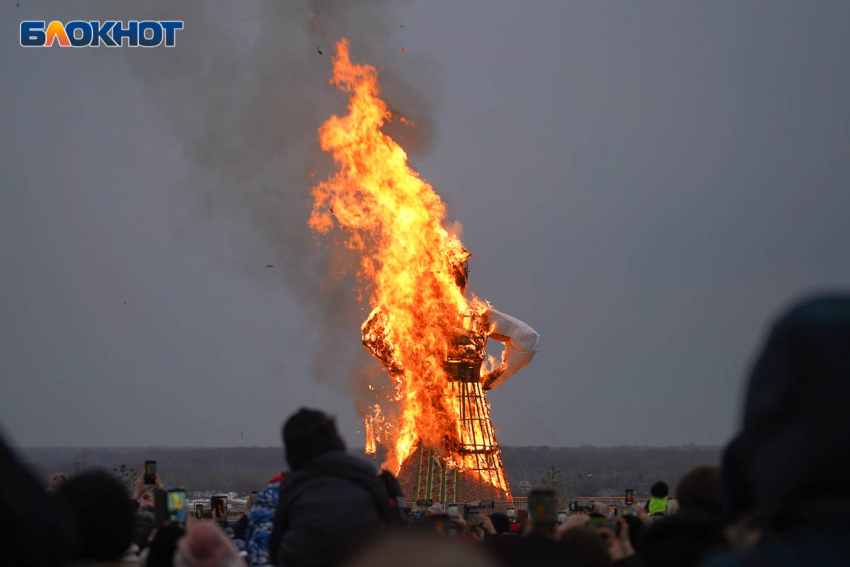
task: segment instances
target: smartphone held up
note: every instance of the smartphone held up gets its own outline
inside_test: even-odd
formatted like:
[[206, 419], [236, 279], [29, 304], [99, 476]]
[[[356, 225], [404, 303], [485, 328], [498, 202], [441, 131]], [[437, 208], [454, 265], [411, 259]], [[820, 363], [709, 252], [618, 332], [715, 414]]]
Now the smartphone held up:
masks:
[[169, 520], [172, 524], [177, 524], [181, 525], [185, 524], [187, 519], [186, 498], [186, 491], [181, 488], [175, 488], [167, 492], [167, 504]]
[[157, 462], [153, 460], [146, 460], [144, 466], [144, 476], [143, 481], [145, 485], [152, 485], [156, 484]]
[[534, 489], [530, 494], [528, 501], [529, 517], [538, 525], [553, 524], [556, 522], [556, 502], [553, 490], [543, 489]]
[[481, 517], [480, 512], [478, 507], [473, 507], [467, 508], [467, 521], [469, 525], [470, 529], [475, 529], [481, 526]]
[[211, 508], [212, 518], [221, 522], [226, 522], [228, 510], [227, 503], [227, 496], [223, 495], [211, 496]]

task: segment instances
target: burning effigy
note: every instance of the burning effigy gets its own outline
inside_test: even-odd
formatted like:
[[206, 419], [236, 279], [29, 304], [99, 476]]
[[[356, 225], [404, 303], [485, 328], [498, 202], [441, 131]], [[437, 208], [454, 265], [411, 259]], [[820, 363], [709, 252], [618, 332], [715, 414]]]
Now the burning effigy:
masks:
[[[372, 311], [361, 327], [364, 348], [385, 367], [393, 386], [386, 405], [373, 404], [365, 418], [367, 452], [374, 453], [379, 444], [387, 454], [383, 466], [398, 476], [407, 498], [438, 501], [511, 500], [485, 392], [499, 385], [531, 361], [537, 351], [540, 337], [530, 326], [497, 310], [473, 294], [467, 297], [469, 251], [460, 242], [460, 225], [446, 223], [446, 206], [430, 184], [408, 165], [406, 153], [381, 127], [394, 116], [380, 96], [375, 67], [351, 63], [347, 40], [337, 42], [331, 83], [349, 95], [348, 115], [328, 118], [319, 131], [322, 150], [333, 153], [337, 172], [311, 189], [315, 204], [308, 225], [320, 235], [336, 227], [346, 234], [345, 245], [359, 255], [358, 279]], [[500, 362], [486, 355], [486, 345], [490, 338], [505, 343]]]

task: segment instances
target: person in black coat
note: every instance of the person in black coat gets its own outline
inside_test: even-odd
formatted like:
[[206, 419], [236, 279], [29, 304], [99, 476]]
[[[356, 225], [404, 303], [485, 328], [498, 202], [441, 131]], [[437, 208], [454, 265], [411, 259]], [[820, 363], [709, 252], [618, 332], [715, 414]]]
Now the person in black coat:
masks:
[[283, 428], [283, 437], [287, 460], [292, 471], [280, 486], [279, 503], [270, 540], [270, 555], [279, 567], [305, 567], [335, 565], [346, 559], [357, 546], [367, 541], [384, 526], [392, 523], [389, 496], [384, 486], [368, 463], [347, 454], [334, 420], [318, 410], [302, 409], [287, 420]]
[[761, 537], [757, 544], [716, 556], [706, 564], [710, 567], [742, 567], [748, 565], [797, 566], [834, 566], [850, 564], [850, 442], [850, 295], [813, 298], [794, 306], [776, 323], [753, 370], [746, 396], [742, 430], [724, 453], [723, 483], [727, 520], [750, 525], [752, 535]]

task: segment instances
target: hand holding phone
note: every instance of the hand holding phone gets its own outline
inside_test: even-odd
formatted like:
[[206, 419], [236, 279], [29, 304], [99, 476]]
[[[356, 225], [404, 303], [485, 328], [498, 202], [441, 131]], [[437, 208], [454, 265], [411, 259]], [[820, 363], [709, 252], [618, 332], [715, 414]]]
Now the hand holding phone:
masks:
[[625, 492], [625, 506], [631, 506], [634, 504], [633, 489], [626, 489]]

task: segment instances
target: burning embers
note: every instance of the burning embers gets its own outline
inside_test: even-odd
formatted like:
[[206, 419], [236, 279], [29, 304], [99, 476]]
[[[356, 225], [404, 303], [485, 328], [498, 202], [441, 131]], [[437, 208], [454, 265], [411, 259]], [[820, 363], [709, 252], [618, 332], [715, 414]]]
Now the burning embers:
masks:
[[[496, 386], [531, 360], [540, 338], [530, 327], [495, 310], [474, 296], [465, 298], [468, 252], [460, 243], [459, 227], [449, 231], [444, 225], [446, 208], [434, 189], [408, 166], [406, 152], [380, 129], [392, 116], [379, 94], [375, 67], [350, 63], [347, 40], [338, 41], [331, 82], [350, 95], [347, 116], [332, 116], [320, 129], [321, 149], [332, 153], [339, 171], [313, 188], [314, 206], [309, 225], [323, 235], [336, 226], [347, 235], [346, 246], [360, 254], [358, 278], [373, 310], [362, 326], [363, 345], [387, 370], [395, 386], [388, 400], [395, 408], [386, 419], [377, 403], [366, 420], [367, 451], [373, 453], [378, 442], [388, 451], [385, 466], [396, 473], [420, 445], [447, 470], [454, 468], [476, 476], [510, 497], [483, 389]], [[492, 337], [507, 343], [500, 367], [482, 374], [486, 343]]]

